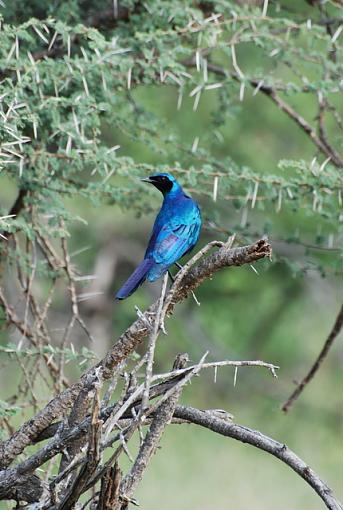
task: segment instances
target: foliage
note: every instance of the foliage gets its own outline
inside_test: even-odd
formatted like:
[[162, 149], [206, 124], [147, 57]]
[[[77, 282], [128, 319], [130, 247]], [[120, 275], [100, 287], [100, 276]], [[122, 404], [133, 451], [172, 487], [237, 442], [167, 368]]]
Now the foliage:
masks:
[[8, 405], [7, 403], [1, 400], [0, 401], [0, 416], [3, 417], [9, 417], [14, 415], [18, 412], [19, 408], [17, 407]]
[[[339, 33], [332, 35], [337, 25], [326, 25], [316, 12], [310, 21], [300, 12], [291, 13], [272, 4], [265, 16], [260, 9], [228, 2], [202, 4], [155, 1], [149, 6], [134, 2], [121, 2], [118, 23], [113, 18], [103, 29], [93, 8], [84, 11], [77, 1], [67, 11], [63, 5], [52, 13], [50, 8], [31, 4], [32, 17], [19, 15], [16, 2], [4, 9], [1, 33], [2, 105], [2, 176], [6, 175], [29, 194], [26, 200], [33, 206], [31, 214], [12, 220], [12, 230], [21, 229], [32, 235], [31, 217], [49, 216], [39, 228], [55, 228], [55, 235], [60, 236], [63, 230], [56, 228], [59, 217], [72, 222], [73, 216], [64, 206], [63, 197], [81, 195], [95, 203], [108, 202], [143, 212], [148, 204], [137, 192], [137, 177], [156, 170], [173, 169], [194, 192], [210, 197], [215, 194], [225, 215], [234, 207], [244, 212], [241, 222], [229, 227], [250, 238], [252, 232], [247, 220], [247, 212], [254, 207], [268, 218], [268, 225], [260, 224], [257, 230], [273, 232], [269, 226], [278, 223], [277, 215], [281, 210], [290, 214], [300, 210], [302, 217], [313, 218], [318, 224], [321, 233], [315, 239], [301, 228], [292, 233], [292, 241], [313, 243], [319, 246], [340, 247], [342, 232], [342, 176], [337, 151], [343, 142], [339, 132], [339, 109], [337, 99], [341, 91], [342, 55]], [[239, 163], [222, 151], [226, 145], [222, 130], [251, 92], [257, 95], [277, 96], [280, 103], [299, 105], [292, 120], [301, 128], [299, 119], [304, 115], [299, 101], [308, 96], [312, 108], [319, 108], [317, 115], [325, 117], [323, 126], [319, 125], [318, 144], [313, 146], [313, 160], [286, 160], [292, 153], [281, 154], [280, 163], [262, 171]], [[204, 101], [212, 105], [206, 136], [200, 140], [190, 129], [186, 139], [171, 131], [164, 119], [143, 104], [135, 90], [149, 86], [175, 89], [175, 106], [182, 116], [183, 100], [190, 95], [195, 111]], [[125, 149], [128, 141], [143, 144], [150, 155], [151, 164], [133, 160]], [[114, 138], [121, 141], [120, 146], [107, 147], [101, 134], [105, 125], [110, 127]], [[208, 210], [204, 213], [211, 224], [214, 220], [214, 214]], [[335, 255], [330, 261], [339, 272]], [[290, 241], [290, 232], [282, 236]]]

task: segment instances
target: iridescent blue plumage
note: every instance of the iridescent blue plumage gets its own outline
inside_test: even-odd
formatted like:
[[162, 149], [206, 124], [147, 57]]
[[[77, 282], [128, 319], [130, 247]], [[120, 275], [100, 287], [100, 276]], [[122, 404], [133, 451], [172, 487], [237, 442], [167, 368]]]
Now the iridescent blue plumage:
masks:
[[161, 173], [142, 180], [152, 184], [160, 190], [164, 196], [162, 207], [155, 221], [144, 259], [116, 295], [116, 299], [124, 299], [132, 294], [146, 279], [152, 282], [160, 277], [178, 260], [192, 249], [198, 241], [201, 225], [201, 216], [199, 208], [196, 202], [184, 192], [177, 180], [170, 173]]

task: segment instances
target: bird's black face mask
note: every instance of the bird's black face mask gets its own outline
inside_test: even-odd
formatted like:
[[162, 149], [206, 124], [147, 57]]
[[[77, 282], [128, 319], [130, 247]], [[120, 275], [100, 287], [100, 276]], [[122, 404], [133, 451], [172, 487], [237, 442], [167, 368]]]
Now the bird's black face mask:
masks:
[[167, 193], [171, 190], [173, 186], [173, 182], [166, 176], [162, 175], [154, 175], [147, 178], [141, 180], [143, 181], [152, 184], [165, 195]]

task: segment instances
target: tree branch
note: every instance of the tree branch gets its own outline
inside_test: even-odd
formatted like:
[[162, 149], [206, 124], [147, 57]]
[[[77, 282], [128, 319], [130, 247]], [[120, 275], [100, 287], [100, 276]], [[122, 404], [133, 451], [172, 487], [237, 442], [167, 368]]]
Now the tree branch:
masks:
[[[151, 386], [149, 392], [149, 400], [153, 399], [165, 393], [186, 375], [195, 369], [198, 365], [193, 365], [182, 369], [175, 369], [170, 372], [154, 375], [152, 380], [157, 381], [163, 379], [163, 382], [158, 383]], [[202, 363], [201, 370], [209, 368], [228, 367], [240, 368], [241, 367], [260, 367], [265, 368], [270, 371], [273, 376], [276, 377], [276, 371], [280, 368], [275, 365], [258, 360], [250, 360], [239, 361], [225, 360], [216, 362]], [[42, 431], [35, 439], [33, 443], [38, 443], [54, 436], [63, 424], [63, 422], [55, 422]], [[79, 430], [73, 438], [69, 432], [69, 440], [76, 441], [80, 434], [85, 433], [88, 426], [88, 417], [75, 428]], [[141, 406], [142, 398], [140, 395], [125, 412], [121, 419], [125, 420], [132, 416], [132, 409]], [[117, 405], [116, 403], [102, 409], [100, 418], [106, 422]], [[68, 427], [71, 431], [75, 424], [72, 427]]]
[[[22, 425], [12, 437], [0, 444], [0, 467], [5, 468], [29, 445], [33, 443], [36, 437], [53, 421], [60, 416], [72, 405], [82, 388], [90, 388], [96, 380], [107, 380], [112, 377], [117, 366], [133, 352], [137, 349], [149, 333], [152, 315], [156, 312], [157, 303], [155, 303], [127, 329], [103, 359], [95, 366], [90, 369], [76, 382], [54, 398], [34, 417]], [[171, 312], [175, 304], [185, 299], [189, 293], [196, 288], [205, 280], [221, 269], [228, 267], [248, 264], [271, 255], [271, 247], [266, 239], [262, 239], [251, 245], [230, 249], [225, 245], [204, 259], [185, 276], [173, 298], [173, 302], [169, 311]]]
[[313, 365], [310, 370], [298, 385], [286, 402], [283, 404], [282, 409], [284, 412], [288, 412], [289, 410], [300, 395], [304, 389], [307, 384], [311, 381], [319, 369], [322, 363], [328, 354], [331, 347], [334, 341], [339, 334], [343, 326], [343, 304], [337, 317], [334, 325], [322, 349]]
[[[314, 128], [293, 108], [285, 101], [281, 98], [273, 87], [263, 84], [262, 80], [250, 79], [249, 81], [250, 85], [268, 97], [276, 104], [278, 108], [291, 118], [309, 137], [316, 146], [320, 152], [331, 159], [332, 164], [339, 168], [343, 168], [343, 159], [333, 147], [324, 139], [318, 136]], [[237, 72], [229, 72], [217, 65], [208, 62], [207, 67], [208, 71], [223, 77], [230, 77], [240, 83], [242, 80]], [[187, 67], [195, 67], [196, 63], [194, 58], [181, 62]]]
[[[171, 422], [176, 405], [183, 388], [179, 385], [172, 395], [162, 403], [155, 413], [153, 419], [152, 423], [141, 445], [139, 452], [133, 465], [129, 473], [123, 480], [120, 489], [120, 494], [124, 502], [121, 507], [123, 509], [127, 507], [125, 498], [131, 497], [142, 479], [145, 471], [158, 446], [163, 433], [167, 425]], [[179, 356], [174, 363], [173, 369], [184, 369], [189, 356]]]
[[28, 503], [34, 503], [40, 499], [44, 490], [43, 484], [39, 477], [34, 474], [27, 474], [19, 476], [16, 470], [7, 470], [4, 483], [2, 483], [0, 474], [0, 500], [9, 500], [13, 499], [18, 501], [22, 500]]
[[87, 483], [95, 471], [100, 461], [100, 443], [102, 422], [99, 418], [100, 405], [98, 391], [96, 390], [89, 432], [87, 455], [87, 460], [80, 470], [78, 474], [70, 484], [70, 486], [64, 492], [62, 500], [55, 510], [68, 510], [74, 508]]
[[256, 430], [251, 429], [214, 416], [212, 412], [208, 411], [203, 411], [189, 407], [177, 406], [174, 413], [174, 416], [204, 427], [223, 436], [230, 437], [243, 443], [247, 443], [276, 457], [284, 463], [294, 471], [311, 486], [324, 502], [327, 508], [331, 510], [342, 510], [342, 504], [336, 499], [331, 490], [307, 464], [285, 445], [267, 436]]

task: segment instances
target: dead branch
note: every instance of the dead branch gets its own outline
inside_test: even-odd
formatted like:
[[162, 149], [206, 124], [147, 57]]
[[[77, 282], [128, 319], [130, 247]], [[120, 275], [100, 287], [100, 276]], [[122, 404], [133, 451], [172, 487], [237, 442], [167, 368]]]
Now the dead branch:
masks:
[[105, 474], [102, 479], [100, 492], [96, 510], [112, 510], [115, 508], [115, 504], [119, 501], [119, 490], [122, 474], [119, 468], [117, 463], [112, 467], [108, 468]]
[[[150, 404], [143, 416], [139, 414], [144, 391], [144, 384], [139, 384], [138, 387], [128, 388], [124, 400], [99, 410], [98, 420], [105, 425], [104, 430], [108, 429], [106, 421], [111, 420], [111, 430], [115, 425], [120, 431], [107, 439], [104, 435], [104, 441], [99, 444], [98, 450], [101, 452], [110, 447], [116, 442], [121, 441], [120, 445], [106, 464], [94, 473], [88, 482], [82, 474], [83, 491], [87, 490], [105, 475], [108, 469], [118, 458], [124, 449], [125, 445], [140, 424], [149, 424], [154, 422], [155, 416], [159, 409], [185, 386], [191, 378], [195, 376], [204, 368], [210, 368], [217, 365], [204, 362], [207, 352], [198, 363], [190, 368], [178, 368], [186, 365], [188, 359], [188, 355], [179, 355], [172, 371], [162, 375], [155, 375], [152, 379], [167, 379], [161, 383], [151, 386], [149, 400], [162, 396], [158, 402]], [[71, 447], [81, 444], [85, 444], [85, 438], [91, 429], [94, 421], [94, 410], [92, 415], [84, 419], [81, 423], [72, 425], [62, 422], [57, 423], [49, 427], [43, 439], [53, 436], [51, 440], [45, 446], [12, 469], [0, 471], [0, 486], [6, 487], [10, 482], [13, 488], [16, 479], [20, 482], [23, 476], [32, 472], [63, 451], [71, 451]], [[72, 472], [90, 462], [89, 449], [88, 445], [88, 451], [85, 455], [77, 452], [65, 469], [57, 475], [51, 484], [51, 492], [55, 495], [55, 486], [62, 482], [62, 486]], [[274, 366], [262, 362], [240, 361], [236, 362], [217, 362], [229, 366], [233, 363], [237, 366], [252, 365], [258, 366], [265, 365], [269, 368]], [[121, 431], [122, 427], [126, 428]]]
[[288, 412], [289, 410], [300, 395], [304, 389], [313, 378], [319, 369], [324, 360], [327, 356], [332, 345], [339, 334], [343, 326], [343, 304], [337, 317], [334, 325], [328, 337], [325, 342], [323, 347], [318, 356], [315, 362], [309, 371], [298, 385], [286, 402], [283, 404], [282, 409], [284, 412]]
[[[97, 365], [90, 369], [76, 382], [54, 398], [34, 417], [22, 425], [14, 435], [0, 444], [0, 468], [6, 468], [28, 445], [32, 444], [37, 436], [51, 423], [64, 413], [74, 402], [81, 389], [91, 387], [94, 381], [110, 379], [118, 365], [140, 345], [149, 333], [148, 325], [155, 313], [157, 304], [155, 302], [149, 309], [128, 328], [102, 360]], [[185, 299], [190, 292], [196, 288], [205, 280], [221, 269], [226, 267], [239, 266], [253, 262], [271, 255], [271, 247], [265, 238], [245, 247], [229, 248], [225, 245], [205, 258], [185, 276], [173, 298], [169, 312], [171, 312], [175, 304]]]
[[[133, 465], [130, 471], [123, 480], [120, 487], [120, 496], [123, 502], [121, 509], [127, 508], [128, 497], [130, 500], [143, 477], [145, 471], [158, 446], [163, 433], [167, 425], [171, 422], [176, 405], [181, 393], [181, 386], [174, 387], [173, 393], [162, 403], [154, 414], [152, 423], [141, 445], [139, 452]], [[174, 364], [173, 368], [177, 370], [185, 367], [188, 357], [180, 356]]]
[[[79, 394], [73, 406], [69, 417], [68, 418], [68, 428], [71, 428], [76, 425], [77, 426], [86, 416], [88, 412], [89, 403], [91, 398], [91, 391], [87, 389], [82, 389]], [[84, 444], [84, 439], [83, 441], [81, 437], [79, 440], [75, 440], [67, 447], [62, 456], [60, 465], [59, 470], [60, 473], [65, 470], [65, 469], [70, 462], [70, 459], [72, 459], [78, 454], [79, 454]]]
[[19, 477], [16, 470], [7, 470], [4, 483], [0, 473], [0, 500], [9, 500], [13, 499], [18, 501], [22, 500], [31, 503], [38, 501], [42, 496], [44, 489], [43, 483], [37, 475], [33, 474], [26, 474]]
[[[138, 413], [140, 401], [135, 400], [138, 388], [141, 402], [143, 396], [144, 384], [128, 389], [127, 399], [136, 402], [137, 411], [130, 413], [127, 405], [123, 404], [126, 409], [125, 430], [118, 433], [105, 444], [101, 444], [100, 435], [102, 424], [111, 415], [111, 411], [118, 409], [116, 404], [100, 411], [98, 398], [91, 416], [72, 429], [60, 430], [61, 424], [55, 432], [51, 443], [15, 468], [0, 472], [0, 497], [17, 499], [19, 495], [28, 502], [39, 500], [45, 488], [39, 478], [35, 478], [35, 495], [32, 487], [27, 498], [20, 489], [21, 484], [30, 482], [33, 470], [47, 459], [40, 452], [49, 450], [55, 455], [79, 434], [88, 434], [88, 446], [86, 454], [80, 462], [75, 456], [71, 463], [72, 467], [63, 474], [57, 475], [58, 483], [71, 474], [74, 469], [81, 468], [63, 495], [62, 500], [49, 506], [49, 495], [41, 508], [67, 509], [74, 506], [81, 494], [95, 486], [96, 482], [101, 481], [100, 491], [95, 491], [87, 501], [98, 509], [113, 510], [125, 510], [129, 503], [135, 503], [133, 495], [157, 447], [165, 427], [172, 422], [197, 424], [224, 436], [252, 445], [278, 458], [305, 480], [322, 499], [329, 510], [342, 510], [342, 506], [329, 488], [308, 465], [286, 446], [264, 435], [258, 431], [232, 423], [232, 416], [224, 410], [202, 410], [176, 405], [182, 388], [192, 376], [196, 375], [201, 369], [224, 364], [230, 366], [229, 362], [204, 363], [204, 357], [194, 367], [182, 368], [186, 362], [186, 356], [180, 355], [178, 364], [174, 365], [170, 373], [153, 376], [151, 380], [163, 377], [168, 380], [150, 387], [149, 401], [158, 393], [163, 395], [156, 404], [150, 404], [145, 413], [148, 418], [149, 427], [130, 472], [123, 478], [117, 467], [112, 468], [111, 464], [117, 460], [126, 442], [137, 428], [140, 417]], [[97, 469], [102, 448], [110, 446], [116, 441], [121, 441], [120, 445], [108, 461]], [[262, 362], [231, 362], [243, 365], [268, 366]], [[170, 387], [170, 378], [172, 374], [174, 384]], [[40, 462], [36, 462], [40, 455]]]
[[[154, 399], [165, 393], [179, 381], [183, 375], [188, 373], [195, 369], [198, 365], [193, 365], [183, 369], [174, 369], [170, 372], [162, 374], [157, 374], [152, 377], [152, 382], [163, 380], [157, 384], [151, 385], [149, 393], [149, 398]], [[268, 369], [276, 378], [276, 371], [280, 368], [275, 365], [258, 360], [254, 361], [239, 361], [226, 360], [217, 362], [202, 363], [201, 370], [209, 368], [215, 368], [229, 366], [237, 368], [244, 367], [260, 367]], [[33, 443], [37, 443], [53, 437], [63, 425], [63, 422], [55, 422], [42, 431]], [[105, 422], [113, 415], [114, 409], [118, 407], [118, 402], [110, 406], [101, 408], [101, 419]], [[131, 412], [132, 408], [140, 408], [142, 399], [138, 397], [126, 411], [122, 415], [120, 419], [120, 423], [131, 417]], [[79, 423], [80, 433], [87, 428], [87, 421]], [[129, 398], [131, 392], [127, 392], [126, 397]]]
[[146, 371], [144, 392], [143, 394], [141, 410], [143, 413], [148, 404], [150, 389], [151, 382], [153, 371], [154, 358], [156, 342], [159, 334], [160, 329], [164, 329], [164, 325], [162, 312], [168, 280], [168, 273], [166, 273], [163, 280], [161, 295], [159, 299], [158, 305], [153, 328], [149, 336], [149, 340], [147, 354]]
[[174, 413], [175, 417], [181, 418], [195, 424], [199, 425], [219, 434], [251, 445], [272, 455], [279, 459], [299, 475], [303, 479], [307, 482], [324, 502], [327, 508], [331, 510], [342, 510], [342, 505], [335, 497], [332, 491], [306, 463], [284, 444], [280, 443], [256, 430], [221, 419], [216, 416], [210, 411], [203, 411], [189, 407], [177, 406]]
[[82, 466], [78, 474], [64, 493], [61, 503], [56, 508], [56, 510], [67, 510], [74, 507], [75, 504], [78, 500], [84, 489], [84, 488], [94, 473], [100, 460], [100, 445], [102, 422], [99, 418], [99, 398], [98, 391], [96, 391], [93, 408], [91, 421], [89, 431], [89, 436], [87, 454], [87, 461]]

